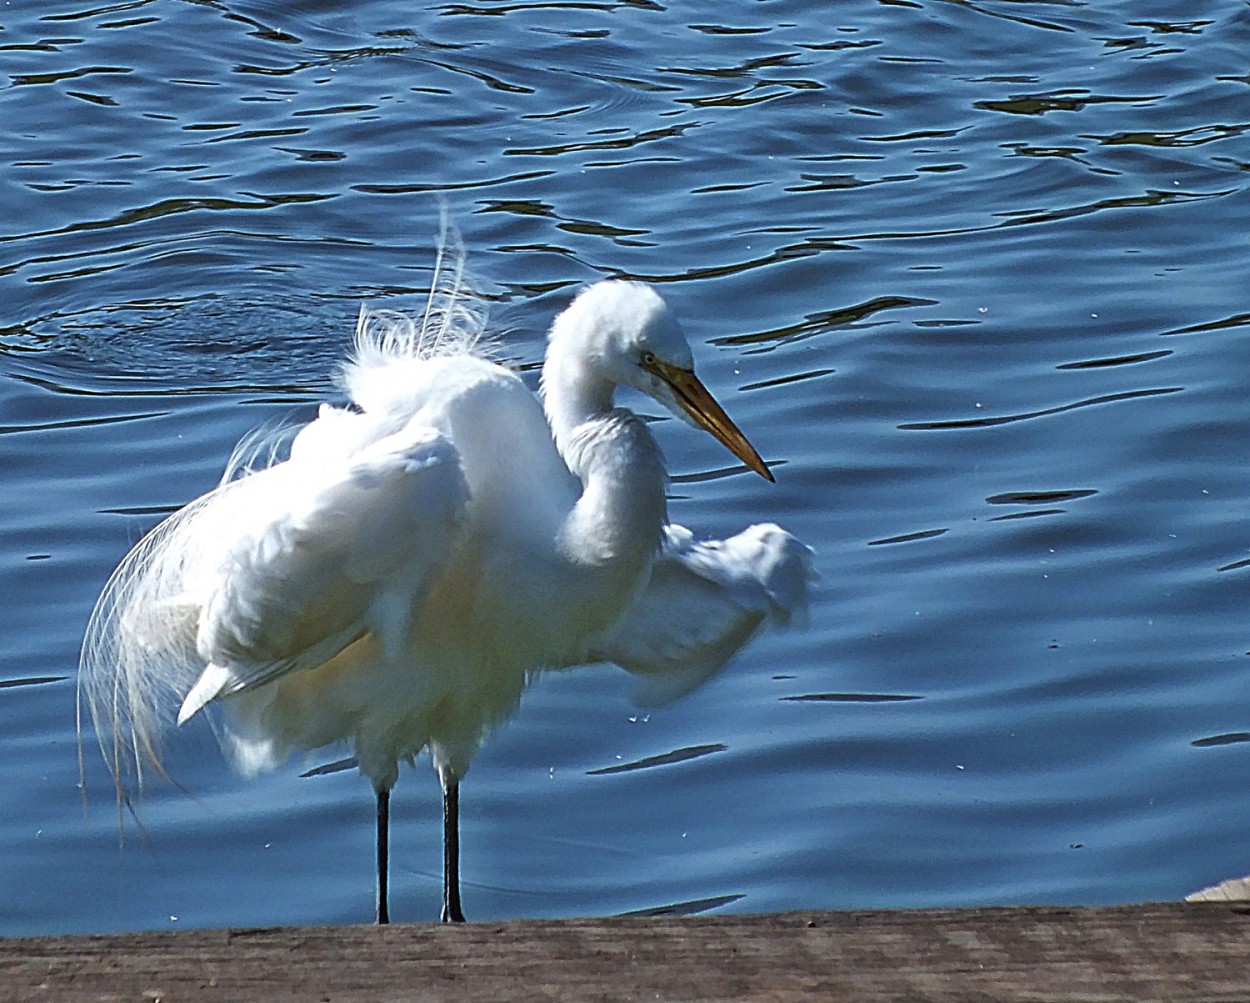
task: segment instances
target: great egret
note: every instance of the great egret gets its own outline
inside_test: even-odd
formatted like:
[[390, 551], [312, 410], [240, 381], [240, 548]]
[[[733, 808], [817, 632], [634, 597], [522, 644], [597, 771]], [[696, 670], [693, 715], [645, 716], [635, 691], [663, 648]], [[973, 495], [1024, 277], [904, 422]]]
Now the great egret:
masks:
[[485, 735], [514, 711], [530, 672], [610, 661], [644, 677], [644, 702], [671, 698], [712, 674], [766, 622], [783, 622], [804, 605], [811, 573], [810, 550], [775, 525], [756, 525], [725, 541], [701, 542], [666, 519], [665, 468], [659, 448], [643, 419], [613, 404], [617, 386], [634, 387], [716, 438], [753, 471], [772, 481], [766, 464], [695, 375], [688, 341], [658, 294], [640, 282], [603, 281], [582, 292], [552, 325], [543, 372], [541, 405], [516, 374], [488, 359], [481, 313], [462, 278], [462, 255], [447, 263], [440, 251], [432, 295], [421, 320], [362, 309], [353, 356], [342, 372], [350, 406], [327, 406], [291, 440], [287, 459], [263, 437], [240, 443], [219, 486], [165, 520], [134, 548], [110, 578], [87, 626], [79, 686], [123, 802], [142, 783], [145, 761], [160, 771], [158, 732], [174, 718], [180, 725], [211, 703], [224, 711], [223, 748], [245, 774], [280, 764], [292, 753], [347, 742], [377, 795], [378, 922], [388, 922], [388, 799], [401, 763], [429, 748], [444, 795], [444, 921], [463, 921], [458, 878], [458, 784]]

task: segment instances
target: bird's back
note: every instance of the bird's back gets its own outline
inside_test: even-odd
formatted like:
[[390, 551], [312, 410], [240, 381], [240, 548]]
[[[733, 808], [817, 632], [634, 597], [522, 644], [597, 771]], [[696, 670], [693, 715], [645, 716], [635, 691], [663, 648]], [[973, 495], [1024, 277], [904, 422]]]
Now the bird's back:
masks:
[[[438, 484], [413, 491], [414, 526], [375, 544], [390, 553], [439, 554], [418, 568], [426, 573], [419, 591], [401, 592], [403, 639], [389, 648], [367, 617], [356, 617], [339, 636], [346, 642], [314, 666], [304, 665], [269, 686], [241, 693], [228, 709], [236, 760], [247, 768], [273, 765], [294, 750], [315, 748], [335, 740], [353, 741], [364, 769], [376, 782], [389, 780], [395, 764], [433, 742], [461, 773], [485, 731], [515, 708], [528, 670], [539, 667], [547, 648], [536, 628], [551, 611], [539, 608], [533, 584], [539, 562], [551, 557], [560, 522], [577, 497], [577, 484], [558, 456], [538, 402], [517, 376], [471, 351], [413, 359], [348, 374], [359, 411], [327, 410], [294, 440], [291, 463], [309, 462], [336, 449], [355, 450], [358, 458], [389, 436], [430, 436], [446, 449], [464, 486], [463, 504], [452, 519], [439, 520], [430, 539], [422, 536], [446, 508], [451, 471], [438, 472]], [[336, 541], [336, 549], [352, 549], [354, 541]], [[338, 513], [334, 531], [342, 532], [343, 517]]]

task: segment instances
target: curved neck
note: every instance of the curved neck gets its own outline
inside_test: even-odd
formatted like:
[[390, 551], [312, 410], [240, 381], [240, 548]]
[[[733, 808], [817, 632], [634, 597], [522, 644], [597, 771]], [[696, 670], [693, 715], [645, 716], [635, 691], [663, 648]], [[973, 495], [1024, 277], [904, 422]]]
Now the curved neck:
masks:
[[610, 565], [643, 573], [657, 549], [666, 518], [665, 473], [662, 453], [643, 421], [630, 411], [613, 407], [614, 385], [596, 374], [579, 358], [561, 353], [549, 354], [542, 374], [544, 407], [557, 449], [568, 468], [582, 483], [582, 492], [565, 522], [561, 547], [577, 564]]
[[615, 386], [609, 381], [596, 376], [583, 360], [567, 353], [549, 350], [543, 368], [541, 384], [544, 409], [557, 447], [572, 471], [580, 477], [582, 472], [573, 466], [569, 453], [575, 431], [586, 422], [609, 413], [613, 410]]
[[561, 535], [561, 549], [575, 564], [613, 569], [613, 576], [632, 597], [635, 577], [645, 574], [659, 546], [663, 527], [667, 520], [664, 467], [659, 447], [641, 419], [625, 409], [616, 409], [586, 421], [572, 431], [566, 448], [561, 450], [569, 467], [582, 482], [582, 493], [567, 516]]

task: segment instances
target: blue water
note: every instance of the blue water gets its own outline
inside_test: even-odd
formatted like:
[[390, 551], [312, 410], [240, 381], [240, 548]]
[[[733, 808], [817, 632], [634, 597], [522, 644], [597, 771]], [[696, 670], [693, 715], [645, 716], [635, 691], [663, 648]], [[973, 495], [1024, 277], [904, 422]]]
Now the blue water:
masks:
[[[178, 736], [170, 762], [179, 787], [152, 785], [121, 848], [111, 786], [93, 744], [85, 747], [86, 799], [80, 791], [73, 680], [84, 621], [111, 568], [149, 526], [214, 483], [235, 439], [263, 421], [308, 415], [333, 384], [360, 303], [413, 309], [427, 283], [441, 198], [457, 218], [506, 355], [534, 375], [547, 323], [582, 283], [610, 274], [655, 281], [687, 325], [704, 378], [774, 466], [777, 486], [731, 467], [719, 446], [672, 421], [656, 427], [675, 475], [673, 518], [710, 536], [775, 519], [813, 546], [822, 578], [806, 631], [768, 636], [702, 689], [666, 709], [636, 710], [625, 675], [603, 667], [541, 679], [477, 760], [462, 789], [464, 904], [470, 918], [596, 915], [653, 909], [732, 911], [1166, 899], [1250, 870], [1250, 449], [1250, 74], [1250, 8], [1243, 2], [949, 0], [710, 2], [227, 2], [14, 0], [0, 11], [0, 748], [4, 760], [0, 934], [369, 920], [373, 898], [371, 789], [354, 773], [299, 777], [315, 760], [248, 783], [229, 774], [206, 731]], [[437, 780], [421, 763], [396, 788], [392, 916], [407, 921], [437, 916], [441, 871]]]

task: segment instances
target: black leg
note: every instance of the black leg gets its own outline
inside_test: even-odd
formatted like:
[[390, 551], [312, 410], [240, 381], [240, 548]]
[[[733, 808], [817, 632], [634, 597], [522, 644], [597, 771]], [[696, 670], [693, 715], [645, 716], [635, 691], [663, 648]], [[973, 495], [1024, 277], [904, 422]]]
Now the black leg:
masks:
[[444, 810], [444, 900], [441, 918], [442, 922], [465, 922], [460, 900], [459, 873], [458, 800], [458, 780], [448, 777], [443, 782]]
[[377, 797], [377, 882], [378, 888], [377, 911], [377, 924], [389, 924], [388, 895], [389, 820], [389, 789], [378, 789], [376, 793]]

